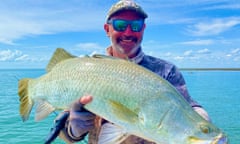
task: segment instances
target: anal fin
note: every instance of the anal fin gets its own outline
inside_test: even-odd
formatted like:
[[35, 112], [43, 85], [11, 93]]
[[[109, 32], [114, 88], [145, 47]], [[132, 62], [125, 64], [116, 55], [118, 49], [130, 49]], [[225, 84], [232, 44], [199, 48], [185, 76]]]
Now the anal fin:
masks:
[[123, 141], [129, 136], [127, 132], [122, 128], [121, 127], [111, 123], [106, 123], [102, 125], [101, 130], [99, 136], [98, 144], [119, 144]]
[[47, 102], [43, 100], [38, 100], [36, 108], [35, 121], [39, 121], [43, 119], [48, 116], [48, 115], [54, 111], [55, 111], [55, 109], [52, 105]]

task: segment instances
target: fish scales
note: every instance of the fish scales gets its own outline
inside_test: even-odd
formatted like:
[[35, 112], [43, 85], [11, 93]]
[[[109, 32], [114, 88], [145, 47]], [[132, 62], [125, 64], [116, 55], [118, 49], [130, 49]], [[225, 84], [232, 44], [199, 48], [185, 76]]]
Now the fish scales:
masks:
[[[121, 63], [114, 63], [115, 61], [103, 60], [99, 64], [99, 60], [95, 59], [91, 62], [89, 58], [85, 58], [80, 61], [76, 59], [76, 62], [70, 60], [71, 64], [67, 63], [63, 65], [69, 67], [70, 64], [75, 68], [74, 73], [71, 69], [71, 75], [73, 75], [73, 81], [79, 84], [70, 84], [78, 87], [84, 87], [81, 89], [85, 89], [85, 91], [93, 95], [95, 94], [99, 95], [102, 89], [102, 92], [106, 92], [110, 91], [102, 88], [112, 89], [117, 89], [122, 90], [122, 92], [118, 92], [120, 96], [116, 96], [117, 100], [124, 98], [129, 98], [127, 97], [120, 97], [121, 93], [127, 93], [124, 95], [128, 95], [134, 91], [142, 91], [138, 95], [140, 99], [145, 97], [139, 95], [146, 93], [150, 89], [155, 89], [153, 88], [147, 88], [153, 85], [155, 85], [148, 81], [149, 77], [148, 75], [145, 76], [145, 80], [142, 76], [138, 83], [138, 81], [136, 81], [141, 74], [139, 73], [143, 73], [142, 71], [132, 70], [131, 65], [126, 64], [124, 61]], [[68, 78], [68, 68], [61, 66], [61, 68], [56, 68], [56, 72], [52, 71], [51, 75], [48, 76], [53, 78], [59, 81], [64, 78], [65, 85], [71, 85], [66, 83], [66, 78]], [[147, 85], [138, 84], [145, 82], [151, 83], [151, 85], [147, 84]], [[116, 65], [118, 65], [118, 69], [116, 69]], [[57, 71], [62, 71], [61, 74]], [[113, 82], [115, 85], [111, 86]], [[123, 100], [125, 104], [126, 99]], [[56, 84], [51, 85], [54, 87]], [[130, 75], [126, 75], [127, 72]], [[60, 74], [63, 76], [57, 76]], [[133, 99], [130, 96], [129, 99]], [[120, 73], [118, 75], [116, 72]], [[80, 92], [83, 94], [85, 92]], [[56, 76], [56, 78], [53, 77]], [[48, 79], [48, 77], [45, 78]], [[101, 87], [98, 86], [101, 85]], [[131, 88], [128, 87], [131, 86]], [[116, 75], [117, 74], [117, 78]]]

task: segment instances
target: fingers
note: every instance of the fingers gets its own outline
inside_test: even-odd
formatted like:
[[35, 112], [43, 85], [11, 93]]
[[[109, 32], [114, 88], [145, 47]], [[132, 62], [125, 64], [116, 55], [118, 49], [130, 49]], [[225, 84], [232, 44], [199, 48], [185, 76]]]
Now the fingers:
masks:
[[84, 109], [83, 106], [88, 103], [92, 101], [92, 96], [88, 95], [87, 95], [85, 96], [84, 96], [78, 100], [74, 102], [70, 110], [69, 123], [69, 127], [73, 136], [78, 137], [84, 134], [90, 130], [94, 128], [94, 123], [95, 115], [92, 113]]
[[92, 101], [92, 96], [88, 95], [81, 97], [80, 99], [74, 102], [72, 106], [70, 111], [76, 111], [74, 112], [83, 111], [83, 106], [88, 103]]
[[93, 99], [91, 95], [85, 95], [87, 96], [82, 96], [84, 97], [80, 98], [80, 103], [85, 104], [86, 104], [92, 101], [92, 99]]
[[78, 120], [83, 121], [94, 120], [95, 116], [94, 114], [87, 111], [83, 111], [81, 112], [77, 112], [71, 113], [70, 118], [70, 120]]
[[88, 95], [84, 96], [78, 100], [74, 102], [70, 110], [70, 114], [69, 119], [71, 122], [75, 123], [75, 121], [78, 121], [83, 123], [84, 124], [89, 122], [87, 121], [94, 121], [95, 117], [95, 114], [92, 113], [83, 108], [84, 105], [92, 101], [92, 96]]
[[94, 128], [94, 122], [93, 120], [89, 121], [88, 121], [72, 120], [70, 123], [69, 127], [71, 130], [72, 135], [75, 137], [79, 137], [86, 133]]
[[71, 119], [71, 125], [72, 129], [76, 129], [76, 131], [83, 131], [84, 134], [85, 132], [92, 129], [93, 127], [94, 129], [94, 119], [84, 120], [77, 119], [73, 119], [72, 121]]

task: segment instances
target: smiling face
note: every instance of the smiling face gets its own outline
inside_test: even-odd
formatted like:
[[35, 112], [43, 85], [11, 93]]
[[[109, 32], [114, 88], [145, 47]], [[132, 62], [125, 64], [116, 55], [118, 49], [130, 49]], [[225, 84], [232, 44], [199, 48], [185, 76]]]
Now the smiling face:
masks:
[[[141, 44], [144, 30], [145, 26], [145, 24], [143, 24], [141, 31], [137, 32], [132, 31], [130, 25], [128, 25], [126, 30], [124, 31], [119, 31], [115, 30], [112, 23], [110, 24], [108, 23], [104, 25], [104, 28], [111, 41], [112, 46], [112, 50], [113, 56], [115, 56], [121, 58], [131, 58], [135, 56]], [[111, 17], [111, 20], [115, 20], [118, 19], [131, 21], [132, 20], [138, 20], [142, 19], [136, 12], [130, 11], [124, 11], [120, 12]]]

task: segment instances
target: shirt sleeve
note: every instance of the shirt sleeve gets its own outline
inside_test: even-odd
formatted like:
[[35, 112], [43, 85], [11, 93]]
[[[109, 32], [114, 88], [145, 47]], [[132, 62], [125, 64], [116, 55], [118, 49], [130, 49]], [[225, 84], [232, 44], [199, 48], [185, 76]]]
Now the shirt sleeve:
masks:
[[192, 107], [201, 107], [197, 102], [193, 100], [189, 94], [188, 90], [187, 89], [185, 81], [183, 76], [176, 66], [172, 65], [173, 66], [169, 65], [165, 67], [169, 67], [171, 68], [166, 68], [170, 70], [166, 70], [166, 80], [170, 82], [179, 92], [187, 101]]

